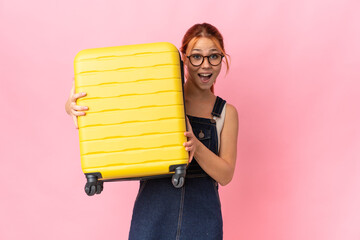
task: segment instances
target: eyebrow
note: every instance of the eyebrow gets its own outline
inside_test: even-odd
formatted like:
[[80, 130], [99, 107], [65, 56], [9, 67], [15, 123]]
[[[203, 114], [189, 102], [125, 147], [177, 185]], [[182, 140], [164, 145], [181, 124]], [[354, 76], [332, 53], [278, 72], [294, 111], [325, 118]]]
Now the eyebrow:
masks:
[[[219, 50], [214, 48], [209, 50], [212, 52], [214, 52], [218, 51], [219, 53]], [[192, 51], [200, 51], [200, 52], [203, 50], [199, 49], [192, 49]]]

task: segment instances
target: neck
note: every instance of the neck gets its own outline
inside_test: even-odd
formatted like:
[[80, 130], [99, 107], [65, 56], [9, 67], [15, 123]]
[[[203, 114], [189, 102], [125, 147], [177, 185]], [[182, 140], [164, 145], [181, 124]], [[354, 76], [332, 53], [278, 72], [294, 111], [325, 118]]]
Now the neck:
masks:
[[197, 87], [193, 84], [191, 80], [187, 80], [184, 85], [184, 94], [186, 99], [199, 99], [197, 100], [205, 99], [203, 100], [211, 98], [214, 96], [210, 89], [201, 89]]

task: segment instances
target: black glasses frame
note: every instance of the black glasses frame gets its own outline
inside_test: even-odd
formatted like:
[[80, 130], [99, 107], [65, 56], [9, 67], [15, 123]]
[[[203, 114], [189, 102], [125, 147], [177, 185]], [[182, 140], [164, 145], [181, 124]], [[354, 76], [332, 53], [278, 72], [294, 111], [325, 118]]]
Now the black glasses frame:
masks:
[[[203, 63], [205, 58], [207, 58], [208, 61], [210, 65], [215, 66], [216, 66], [220, 65], [224, 56], [225, 55], [220, 54], [216, 54], [216, 55], [220, 55], [221, 57], [221, 59], [219, 63], [215, 65], [211, 63], [210, 59], [208, 58], [212, 55], [215, 55], [213, 54], [206, 56], [204, 56], [200, 54], [192, 54], [188, 56], [187, 57], [192, 65], [196, 67], [201, 66]], [[202, 60], [200, 64], [197, 65], [193, 64], [190, 58], [190, 57], [194, 55], [198, 55], [202, 56]]]

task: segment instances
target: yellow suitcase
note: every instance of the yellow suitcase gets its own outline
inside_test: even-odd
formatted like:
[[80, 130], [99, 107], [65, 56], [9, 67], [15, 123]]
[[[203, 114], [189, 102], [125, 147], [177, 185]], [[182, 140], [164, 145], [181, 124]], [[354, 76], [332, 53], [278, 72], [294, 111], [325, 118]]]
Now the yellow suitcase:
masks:
[[81, 165], [87, 179], [85, 191], [89, 196], [100, 193], [103, 189], [103, 182], [109, 181], [154, 178], [172, 176], [172, 184], [178, 188], [183, 186], [188, 162], [188, 153], [182, 145], [187, 140], [184, 134], [186, 127], [183, 88], [183, 68], [179, 53], [176, 47], [170, 43], [165, 42], [81, 50], [76, 56], [74, 63], [76, 92], [86, 92], [88, 96], [78, 99], [77, 104], [90, 107], [85, 116], [78, 117]]

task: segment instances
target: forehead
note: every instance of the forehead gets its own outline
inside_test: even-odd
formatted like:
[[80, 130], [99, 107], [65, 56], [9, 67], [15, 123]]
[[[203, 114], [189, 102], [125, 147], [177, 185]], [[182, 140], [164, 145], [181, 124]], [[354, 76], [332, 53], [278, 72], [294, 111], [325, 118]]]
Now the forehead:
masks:
[[220, 50], [218, 49], [213, 41], [213, 40], [210, 39], [205, 37], [202, 37], [196, 42], [192, 50], [192, 52], [215, 52]]

